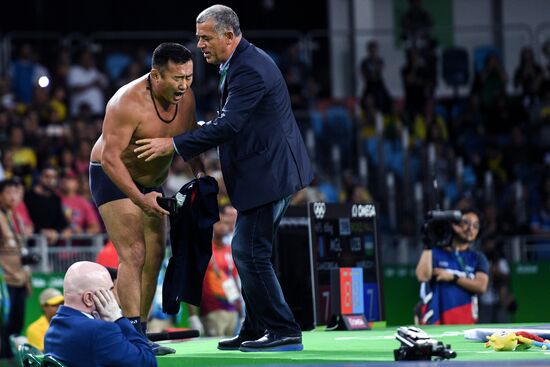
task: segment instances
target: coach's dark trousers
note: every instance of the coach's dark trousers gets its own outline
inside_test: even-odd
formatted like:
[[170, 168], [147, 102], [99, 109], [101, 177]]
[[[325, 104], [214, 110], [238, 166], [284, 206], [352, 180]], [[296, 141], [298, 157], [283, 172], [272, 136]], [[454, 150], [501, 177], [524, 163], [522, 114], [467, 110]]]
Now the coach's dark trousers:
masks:
[[291, 198], [289, 197], [265, 205], [238, 213], [235, 232], [232, 242], [232, 254], [241, 280], [243, 297], [246, 307], [246, 316], [242, 326], [240, 334], [260, 338], [268, 330], [278, 335], [287, 336], [296, 336], [301, 335], [301, 331], [288, 305], [285, 300], [271, 261], [274, 240], [279, 223], [289, 204]]

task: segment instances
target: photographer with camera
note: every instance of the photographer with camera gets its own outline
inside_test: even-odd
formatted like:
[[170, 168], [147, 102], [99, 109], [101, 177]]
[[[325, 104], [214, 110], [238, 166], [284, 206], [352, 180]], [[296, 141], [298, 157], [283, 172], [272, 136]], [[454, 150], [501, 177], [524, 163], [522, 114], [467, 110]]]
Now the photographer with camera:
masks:
[[21, 200], [19, 193], [19, 182], [12, 179], [0, 180], [0, 266], [4, 275], [4, 280], [7, 286], [10, 304], [8, 320], [1, 328], [1, 349], [0, 358], [7, 358], [12, 357], [8, 339], [11, 334], [20, 335], [23, 327], [26, 297], [31, 294], [31, 276], [30, 269], [25, 265], [33, 262], [34, 258], [30, 255], [22, 255], [26, 252], [23, 221], [15, 211]]
[[416, 268], [417, 279], [421, 282], [421, 295], [422, 301], [417, 312], [418, 324], [475, 324], [478, 318], [477, 295], [485, 292], [487, 288], [489, 267], [487, 258], [482, 253], [471, 248], [480, 231], [480, 215], [474, 209], [468, 209], [461, 212], [451, 211], [437, 211], [429, 212], [428, 218], [423, 228], [423, 235], [424, 249]]

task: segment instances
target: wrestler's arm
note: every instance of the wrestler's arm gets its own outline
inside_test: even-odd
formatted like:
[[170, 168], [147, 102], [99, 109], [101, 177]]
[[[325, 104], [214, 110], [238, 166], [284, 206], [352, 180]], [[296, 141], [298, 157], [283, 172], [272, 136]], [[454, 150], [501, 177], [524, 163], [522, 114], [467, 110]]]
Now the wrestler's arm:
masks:
[[135, 184], [129, 172], [121, 158], [122, 152], [128, 147], [131, 138], [139, 123], [139, 118], [135, 113], [135, 106], [131, 103], [123, 103], [119, 100], [111, 100], [107, 106], [103, 126], [103, 146], [101, 154], [101, 162], [103, 169], [108, 176], [127, 197], [144, 211], [147, 215], [169, 215], [169, 213], [158, 205], [156, 201], [156, 196], [163, 196], [159, 193], [154, 191], [144, 195], [139, 190]]

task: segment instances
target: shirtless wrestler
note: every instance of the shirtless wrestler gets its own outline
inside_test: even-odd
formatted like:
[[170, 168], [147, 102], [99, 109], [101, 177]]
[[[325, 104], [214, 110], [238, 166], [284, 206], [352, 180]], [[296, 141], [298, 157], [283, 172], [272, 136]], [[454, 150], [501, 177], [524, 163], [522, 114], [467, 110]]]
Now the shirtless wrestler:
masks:
[[[137, 139], [157, 137], [172, 137], [195, 128], [195, 98], [190, 88], [193, 78], [193, 64], [190, 51], [182, 45], [171, 43], [163, 43], [154, 50], [150, 73], [132, 81], [119, 89], [107, 104], [102, 133], [92, 149], [90, 168], [90, 188], [110, 238], [116, 247], [119, 259], [117, 290], [123, 312], [136, 328], [146, 330], [146, 322], [157, 284], [157, 279], [164, 255], [168, 212], [157, 204], [156, 197], [162, 196], [160, 186], [166, 179], [172, 160], [172, 155], [149, 162], [140, 161], [134, 152]], [[203, 174], [204, 168], [200, 158], [189, 163], [197, 177]]]

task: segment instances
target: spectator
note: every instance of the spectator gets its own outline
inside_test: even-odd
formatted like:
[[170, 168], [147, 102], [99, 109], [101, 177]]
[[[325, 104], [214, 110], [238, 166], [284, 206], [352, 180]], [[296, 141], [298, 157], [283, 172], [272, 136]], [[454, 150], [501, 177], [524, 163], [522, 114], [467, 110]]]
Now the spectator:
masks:
[[412, 119], [418, 114], [422, 114], [424, 110], [427, 100], [432, 98], [433, 92], [433, 86], [430, 80], [429, 70], [425, 61], [418, 49], [407, 49], [407, 60], [406, 65], [402, 68], [401, 72], [405, 97], [405, 101], [406, 109], [410, 119]]
[[486, 57], [484, 68], [475, 76], [472, 93], [479, 93], [481, 97], [482, 107], [485, 109], [491, 109], [493, 106], [498, 96], [505, 94], [506, 90], [507, 76], [505, 71], [496, 53], [491, 53]]
[[510, 101], [503, 92], [500, 94], [495, 96], [491, 103], [491, 108], [488, 110], [489, 114], [485, 126], [488, 137], [497, 144], [504, 145], [508, 143], [510, 132], [514, 126], [518, 126], [518, 116], [514, 114], [514, 112], [510, 105]]
[[[234, 336], [241, 311], [240, 292], [237, 285], [239, 281], [237, 271], [231, 255], [231, 248], [224, 242], [224, 238], [232, 233], [235, 225], [236, 217], [236, 210], [230, 206], [225, 206], [220, 212], [220, 220], [214, 224], [212, 246], [213, 254], [204, 279], [200, 309], [200, 319], [206, 336]], [[194, 327], [202, 328], [197, 321], [197, 316], [193, 315], [190, 321]]]
[[34, 225], [31, 220], [29, 212], [24, 201], [24, 187], [18, 177], [14, 177], [13, 180], [17, 182], [18, 200], [18, 204], [15, 209], [15, 211], [20, 218], [23, 224], [23, 232], [26, 237], [31, 236], [34, 232]]
[[36, 320], [28, 326], [27, 331], [28, 343], [42, 351], [44, 350], [44, 338], [50, 324], [51, 319], [56, 313], [60, 305], [62, 305], [64, 300], [62, 293], [58, 289], [52, 288], [45, 288], [40, 294], [39, 299], [40, 307], [42, 308], [43, 314]]
[[115, 247], [112, 241], [110, 239], [104, 246], [100, 252], [98, 253], [95, 261], [109, 269], [109, 268], [118, 269], [118, 255]]
[[66, 94], [66, 90], [61, 86], [57, 86], [53, 90], [51, 98], [48, 103], [49, 109], [56, 112], [56, 114], [61, 121], [65, 121], [68, 115], [67, 111], [66, 98], [67, 98]]
[[533, 50], [529, 47], [524, 47], [521, 51], [519, 64], [514, 75], [514, 87], [520, 90], [524, 105], [531, 106], [535, 101], [538, 96], [539, 90], [543, 81], [544, 75], [542, 67], [535, 61]]
[[7, 358], [12, 357], [11, 350], [9, 344], [9, 336], [13, 334], [19, 335], [22, 333], [25, 311], [25, 305], [26, 297], [31, 294], [32, 289], [30, 279], [30, 269], [23, 265], [23, 253], [25, 246], [23, 224], [20, 218], [14, 210], [19, 203], [20, 196], [17, 188], [18, 182], [9, 179], [0, 181], [0, 266], [3, 272], [5, 282], [8, 290], [10, 305], [8, 318], [6, 323], [2, 326], [0, 335], [1, 339], [0, 357]]
[[88, 175], [88, 172], [90, 160], [90, 156], [92, 148], [92, 144], [88, 140], [83, 140], [79, 142], [77, 152], [75, 159], [74, 166], [77, 175]]
[[12, 125], [10, 131], [9, 135], [8, 148], [11, 152], [12, 156], [11, 157], [13, 161], [12, 172], [13, 174], [22, 178], [27, 186], [30, 186], [32, 179], [32, 174], [37, 166], [37, 157], [35, 151], [25, 144], [25, 134], [22, 126], [18, 125]]
[[10, 71], [11, 77], [11, 82], [17, 101], [26, 104], [31, 104], [33, 97], [33, 91], [40, 76], [50, 76], [46, 68], [36, 62], [36, 56], [30, 44], [23, 44], [20, 49], [19, 58], [12, 62]]
[[308, 77], [310, 74], [310, 69], [307, 63], [301, 57], [300, 47], [299, 43], [292, 43], [287, 49], [280, 62], [280, 67], [288, 88], [292, 107], [297, 115], [297, 121], [300, 127], [307, 127], [307, 124], [302, 117], [302, 112], [308, 109], [310, 101], [309, 102], [308, 87]]
[[[25, 146], [30, 147], [36, 151], [47, 139], [44, 139], [44, 135], [42, 129], [40, 125], [40, 117], [38, 111], [33, 109], [29, 109], [22, 118], [21, 124], [23, 128], [24, 134], [24, 142]], [[38, 166], [40, 166], [41, 158], [38, 151], [34, 153], [38, 155]]]
[[409, 7], [405, 13], [401, 16], [401, 34], [402, 38], [406, 43], [407, 47], [421, 48], [430, 47], [432, 42], [432, 38], [431, 34], [433, 25], [433, 21], [430, 15], [422, 6], [421, 0], [409, 0]]
[[63, 47], [57, 51], [57, 59], [53, 68], [53, 76], [54, 74], [53, 80], [55, 81], [55, 85], [67, 89], [67, 80], [69, 72], [71, 65], [71, 52], [70, 47]]
[[482, 251], [487, 256], [489, 263], [489, 281], [487, 290], [480, 298], [480, 302], [479, 323], [506, 323], [510, 322], [510, 314], [516, 310], [517, 306], [514, 295], [510, 292], [510, 267], [508, 262], [502, 252], [502, 248], [496, 236], [492, 236], [485, 239], [482, 243]]
[[80, 194], [79, 179], [74, 173], [70, 172], [61, 178], [60, 193], [63, 208], [66, 218], [69, 223], [72, 234], [95, 234], [100, 233], [101, 229], [99, 218], [90, 201]]
[[67, 80], [67, 84], [71, 92], [70, 107], [71, 116], [77, 116], [86, 105], [92, 115], [100, 115], [104, 113], [105, 103], [104, 91], [108, 85], [108, 78], [98, 70], [95, 64], [94, 56], [89, 50], [85, 50], [80, 54], [79, 63], [70, 67], [68, 73]]
[[534, 162], [533, 155], [533, 149], [530, 149], [529, 144], [523, 130], [518, 126], [512, 128], [510, 135], [510, 143], [505, 146], [503, 150], [503, 162], [509, 175], [524, 182], [534, 181], [533, 178], [533, 168], [531, 163]]
[[480, 228], [480, 216], [472, 209], [462, 210], [462, 218], [459, 224], [452, 224], [453, 237], [449, 245], [442, 247], [432, 247], [432, 244], [425, 242], [425, 247], [416, 268], [417, 279], [421, 282], [421, 295], [423, 299], [423, 303], [419, 318], [420, 324], [473, 324], [477, 322], [478, 316], [477, 295], [485, 292], [487, 288], [489, 268], [487, 258], [481, 253], [471, 248], [478, 235]]
[[[361, 99], [362, 103], [366, 101], [367, 96], [372, 96], [375, 107], [385, 113], [388, 113], [391, 107], [391, 98], [387, 90], [383, 77], [384, 62], [379, 55], [378, 43], [372, 39], [371, 41], [367, 42], [367, 56], [362, 61], [360, 67], [360, 71], [363, 81], [363, 91]], [[368, 106], [363, 105], [361, 106], [364, 112]]]
[[412, 128], [412, 138], [416, 144], [427, 142], [435, 142], [440, 141], [444, 142], [448, 141], [449, 135], [446, 122], [440, 115], [436, 114], [434, 101], [426, 101], [424, 105], [424, 113], [416, 115]]
[[464, 109], [458, 116], [452, 130], [449, 135], [454, 138], [455, 146], [458, 150], [457, 153], [465, 158], [469, 162], [481, 162], [485, 147], [485, 126], [486, 119], [481, 107], [481, 100], [478, 94], [472, 93], [469, 98], [467, 106]]
[[68, 146], [64, 146], [59, 155], [59, 161], [58, 165], [61, 176], [64, 177], [67, 175], [76, 175], [75, 160], [75, 156], [72, 149]]
[[51, 355], [70, 366], [90, 367], [94, 366], [133, 367], [137, 366], [144, 367], [157, 366], [157, 362], [146, 338], [133, 327], [129, 321], [124, 317], [112, 291], [114, 287], [111, 276], [105, 267], [95, 263], [83, 261], [72, 264], [66, 272], [63, 284], [65, 303], [51, 320], [50, 325], [45, 337], [45, 353]]
[[48, 166], [41, 171], [38, 183], [31, 189], [26, 192], [25, 197], [25, 203], [35, 227], [35, 232], [43, 235], [47, 238], [48, 244], [52, 245], [62, 238], [67, 238], [71, 233], [69, 225], [63, 211], [61, 199], [55, 191], [57, 187], [58, 174], [55, 168]]

